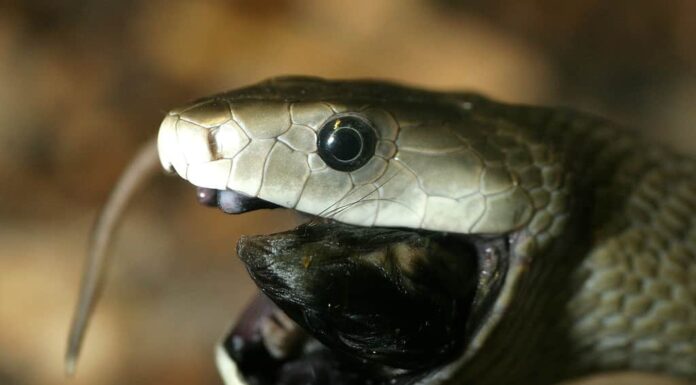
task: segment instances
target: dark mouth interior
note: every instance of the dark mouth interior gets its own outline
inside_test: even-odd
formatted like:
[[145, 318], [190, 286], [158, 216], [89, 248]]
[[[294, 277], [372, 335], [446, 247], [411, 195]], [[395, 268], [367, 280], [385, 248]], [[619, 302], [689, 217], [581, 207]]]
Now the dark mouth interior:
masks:
[[[502, 278], [492, 283], [480, 277], [502, 276], [491, 272], [504, 271], [502, 253], [490, 254], [491, 247], [506, 252], [507, 239], [448, 234], [408, 229], [368, 228], [343, 224], [327, 219], [308, 216], [309, 222], [287, 232], [258, 236], [243, 237], [238, 244], [238, 253], [261, 292], [246, 309], [224, 342], [224, 347], [249, 385], [325, 384], [332, 385], [382, 384], [403, 385], [412, 383], [460, 355], [484, 318], [502, 283]], [[273, 204], [229, 190], [221, 191], [199, 188], [197, 194], [200, 202], [234, 214], [264, 208], [275, 208]]]
[[233, 329], [224, 341], [223, 346], [227, 353], [235, 362], [248, 384], [252, 385], [329, 384], [333, 385], [384, 384], [403, 385], [415, 378], [415, 374], [396, 369], [389, 370], [352, 357], [335, 352], [308, 334], [295, 323], [288, 324], [287, 316], [269, 299], [260, 292], [247, 308]]

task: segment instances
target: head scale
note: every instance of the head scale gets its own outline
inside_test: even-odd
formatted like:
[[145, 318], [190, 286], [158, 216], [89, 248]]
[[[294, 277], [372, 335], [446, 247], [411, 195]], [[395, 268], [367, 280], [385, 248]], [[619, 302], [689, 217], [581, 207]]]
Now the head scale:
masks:
[[379, 82], [350, 82], [291, 77], [274, 79], [246, 88], [200, 100], [168, 114], [160, 127], [159, 148], [161, 164], [199, 187], [233, 191], [307, 213], [362, 226], [403, 227], [464, 233], [495, 233], [508, 232], [524, 225], [531, 217], [532, 205], [515, 172], [507, 163], [507, 151], [520, 146], [518, 138], [506, 134], [504, 124], [474, 114], [456, 97]]

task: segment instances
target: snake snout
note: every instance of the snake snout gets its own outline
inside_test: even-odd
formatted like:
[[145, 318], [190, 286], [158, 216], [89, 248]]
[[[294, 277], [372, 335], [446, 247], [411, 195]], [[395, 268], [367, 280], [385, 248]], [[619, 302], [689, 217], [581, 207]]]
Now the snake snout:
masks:
[[183, 178], [200, 187], [224, 190], [228, 184], [228, 179], [232, 165], [232, 158], [248, 145], [250, 140], [243, 130], [232, 118], [229, 103], [220, 100], [210, 99], [169, 113], [161, 123], [158, 138], [158, 149], [163, 167], [169, 171], [175, 171]]

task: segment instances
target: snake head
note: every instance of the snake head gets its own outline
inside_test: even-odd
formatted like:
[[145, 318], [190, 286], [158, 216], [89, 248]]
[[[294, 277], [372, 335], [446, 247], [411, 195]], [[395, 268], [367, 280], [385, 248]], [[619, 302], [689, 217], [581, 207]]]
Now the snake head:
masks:
[[[517, 128], [472, 112], [472, 100], [380, 82], [332, 81], [302, 77], [271, 79], [253, 86], [203, 99], [168, 113], [160, 128], [158, 144], [162, 165], [199, 187], [237, 193], [222, 200], [237, 202], [257, 198], [276, 205], [360, 226], [403, 227], [462, 233], [503, 233], [518, 229], [529, 221], [535, 208], [530, 192], [543, 182], [540, 169], [518, 170], [517, 165], [530, 165], [538, 154], [524, 144], [526, 140]], [[244, 211], [222, 203], [221, 208], [229, 212]]]

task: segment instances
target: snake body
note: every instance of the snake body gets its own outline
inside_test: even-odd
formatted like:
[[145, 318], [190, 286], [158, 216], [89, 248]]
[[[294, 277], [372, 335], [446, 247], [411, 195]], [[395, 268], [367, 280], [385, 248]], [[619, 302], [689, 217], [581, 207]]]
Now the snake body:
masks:
[[[484, 237], [505, 236], [510, 252], [505, 264], [491, 271], [501, 285], [459, 357], [412, 380], [418, 384], [547, 384], [597, 371], [630, 369], [660, 372], [696, 380], [696, 161], [672, 153], [602, 119], [570, 110], [497, 103], [475, 94], [427, 91], [383, 82], [361, 81], [331, 81], [315, 78], [293, 77], [273, 79], [253, 86], [203, 99], [168, 113], [161, 126], [157, 145], [162, 165], [197, 186], [219, 190], [231, 190], [281, 206], [352, 225], [367, 227], [392, 227]], [[317, 135], [328, 120], [355, 115], [371, 123], [376, 132], [375, 156], [352, 172], [333, 169], [318, 154]]]

